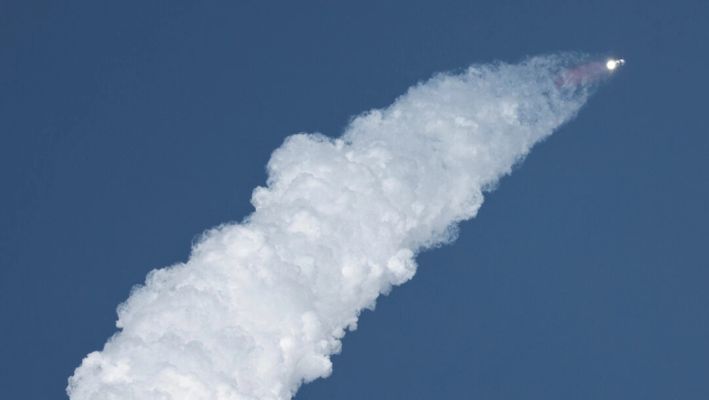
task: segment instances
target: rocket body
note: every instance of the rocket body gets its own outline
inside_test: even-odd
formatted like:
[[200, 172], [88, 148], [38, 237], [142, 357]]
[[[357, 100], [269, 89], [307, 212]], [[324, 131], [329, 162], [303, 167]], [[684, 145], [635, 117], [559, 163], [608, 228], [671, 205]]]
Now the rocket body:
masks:
[[570, 68], [562, 72], [556, 81], [557, 86], [571, 88], [578, 86], [595, 83], [600, 81], [608, 77], [621, 66], [625, 64], [625, 59], [609, 59], [605, 61], [593, 61]]

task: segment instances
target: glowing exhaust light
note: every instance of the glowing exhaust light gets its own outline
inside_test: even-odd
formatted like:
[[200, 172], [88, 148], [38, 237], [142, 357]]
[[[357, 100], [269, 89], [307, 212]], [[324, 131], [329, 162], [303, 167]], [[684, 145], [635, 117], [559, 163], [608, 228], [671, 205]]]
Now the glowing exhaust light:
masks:
[[616, 69], [616, 68], [624, 63], [624, 60], [622, 59], [609, 59], [606, 63], [606, 68], [610, 71], [612, 71]]

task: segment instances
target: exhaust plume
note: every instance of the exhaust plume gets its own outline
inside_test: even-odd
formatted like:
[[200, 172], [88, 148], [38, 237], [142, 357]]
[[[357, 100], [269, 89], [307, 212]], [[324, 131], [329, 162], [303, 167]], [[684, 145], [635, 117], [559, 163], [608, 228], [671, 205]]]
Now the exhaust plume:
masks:
[[412, 87], [388, 107], [363, 113], [353, 119], [341, 137], [334, 139], [318, 134], [298, 134], [288, 137], [269, 160], [267, 186], [254, 189], [252, 200], [255, 211], [242, 222], [225, 224], [203, 233], [186, 262], [149, 272], [144, 285], [134, 288], [127, 301], [118, 307], [117, 333], [109, 339], [102, 350], [89, 353], [69, 380], [67, 391], [72, 400], [220, 400], [291, 399], [301, 384], [331, 374], [331, 355], [340, 352], [343, 335], [356, 327], [362, 309], [373, 309], [378, 296], [414, 277], [417, 252], [454, 240], [457, 223], [475, 216], [483, 201], [483, 193], [493, 188], [537, 143], [575, 115], [592, 91], [593, 82], [583, 82], [571, 87], [555, 83], [566, 70], [582, 61], [580, 56], [558, 55], [531, 58], [519, 64], [474, 65], [459, 74], [443, 73]]

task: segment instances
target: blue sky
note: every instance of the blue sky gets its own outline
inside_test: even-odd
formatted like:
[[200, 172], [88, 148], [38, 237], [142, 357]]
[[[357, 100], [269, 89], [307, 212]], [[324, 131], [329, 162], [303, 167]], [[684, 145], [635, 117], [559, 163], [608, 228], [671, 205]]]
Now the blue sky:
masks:
[[493, 60], [517, 61], [528, 55], [568, 50], [623, 56], [629, 63], [594, 96], [578, 118], [532, 151], [528, 159], [489, 196], [477, 219], [464, 223], [457, 243], [420, 255], [418, 276], [379, 301], [376, 312], [365, 312], [357, 331], [347, 336], [331, 377], [302, 387], [298, 399], [425, 398], [534, 399], [667, 398], [698, 399], [709, 397], [709, 292], [705, 245], [709, 236], [709, 171], [705, 164], [709, 146], [704, 120], [709, 60], [706, 50], [708, 5], [700, 1], [524, 2], [359, 2], [344, 6], [327, 3], [223, 2], [201, 5], [186, 2], [72, 2], [6, 1], [0, 7], [0, 178], [5, 189], [0, 201], [0, 381], [6, 398], [62, 398], [67, 379], [86, 353], [99, 348], [115, 330], [115, 308], [150, 270], [184, 260], [195, 237], [205, 229], [249, 214], [251, 190], [265, 180], [264, 167], [272, 151], [290, 134], [305, 130], [337, 136], [353, 114], [389, 104], [412, 84], [437, 72]]

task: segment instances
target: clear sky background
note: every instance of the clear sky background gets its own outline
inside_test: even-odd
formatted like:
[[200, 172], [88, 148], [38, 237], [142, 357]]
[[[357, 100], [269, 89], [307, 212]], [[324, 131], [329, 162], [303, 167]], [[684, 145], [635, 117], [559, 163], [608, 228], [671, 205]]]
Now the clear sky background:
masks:
[[493, 60], [517, 61], [528, 55], [568, 50], [625, 57], [628, 63], [609, 84], [605, 84], [575, 120], [534, 150], [528, 159], [490, 195], [477, 218], [464, 224], [457, 243], [421, 255], [418, 276], [379, 301], [376, 311], [363, 314], [359, 330], [345, 337], [343, 354], [334, 357], [334, 375], [302, 387], [297, 399], [709, 399], [709, 184], [707, 119], [709, 6], [706, 1], [360, 1], [336, 5], [326, 2], [215, 1], [206, 6], [189, 1], [72, 1], [5, 0], [0, 3], [0, 398], [14, 399], [63, 399], [67, 378], [88, 352], [98, 349], [115, 330], [115, 308], [151, 269], [187, 259], [191, 242], [204, 229], [249, 215], [251, 189], [264, 182], [268, 157], [287, 135], [304, 130], [338, 137], [351, 115], [388, 104], [412, 84], [437, 72]]

